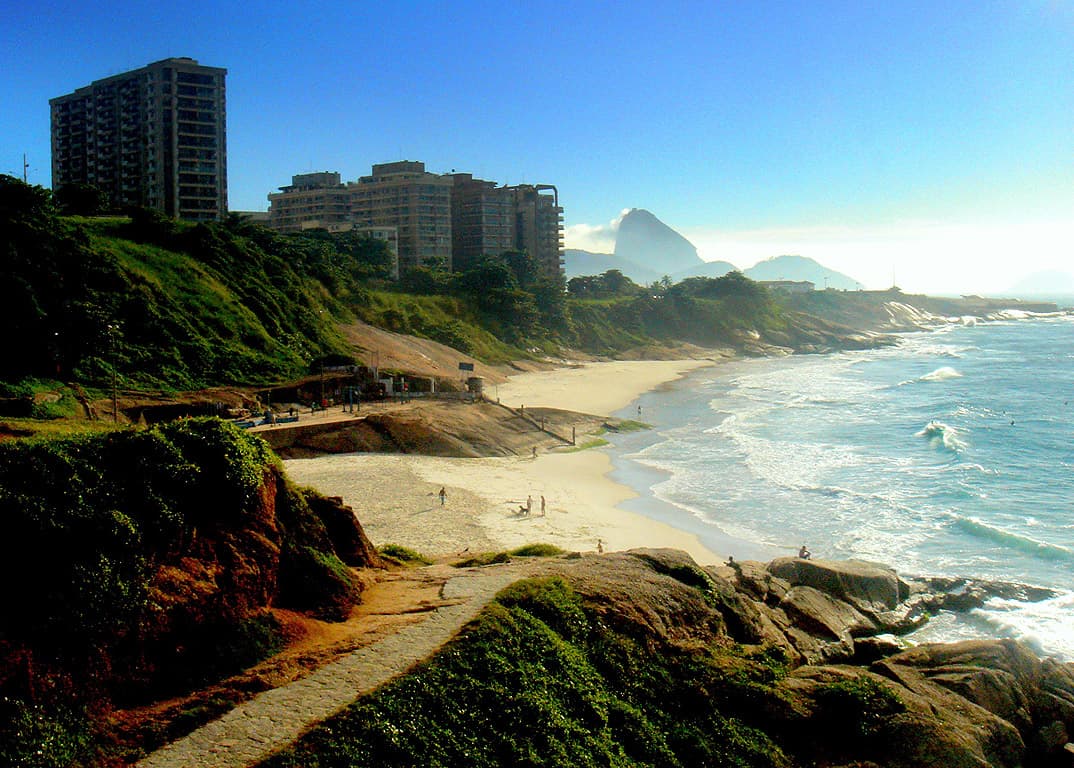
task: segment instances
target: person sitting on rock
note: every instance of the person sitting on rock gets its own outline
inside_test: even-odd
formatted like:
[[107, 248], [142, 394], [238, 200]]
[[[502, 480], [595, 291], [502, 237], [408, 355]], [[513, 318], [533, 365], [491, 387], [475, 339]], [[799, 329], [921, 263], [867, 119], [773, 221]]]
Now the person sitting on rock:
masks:
[[803, 543], [798, 553], [798, 557], [804, 559], [811, 559], [811, 553]]

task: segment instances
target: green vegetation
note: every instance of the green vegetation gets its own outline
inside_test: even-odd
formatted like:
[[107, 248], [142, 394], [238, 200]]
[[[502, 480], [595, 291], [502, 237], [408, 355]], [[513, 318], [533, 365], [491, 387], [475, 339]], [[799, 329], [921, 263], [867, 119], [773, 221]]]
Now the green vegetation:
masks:
[[389, 543], [378, 548], [378, 553], [384, 558], [397, 564], [408, 565], [429, 565], [433, 561], [412, 549], [397, 544]]
[[[135, 703], [173, 694], [235, 672], [274, 652], [280, 645], [279, 627], [265, 609], [271, 603], [335, 619], [345, 615], [358, 598], [348, 569], [337, 559], [322, 523], [311, 512], [302, 494], [282, 480], [275, 458], [261, 439], [215, 419], [188, 419], [149, 429], [121, 429], [48, 440], [27, 440], [0, 445], [0, 513], [5, 525], [0, 541], [0, 581], [16, 587], [0, 591], [0, 698], [7, 717], [0, 716], [0, 754], [5, 765], [70, 765], [69, 753], [85, 744], [85, 705], [112, 701]], [[48, 753], [24, 752], [30, 742]]]
[[[638, 286], [615, 271], [564, 282], [546, 277], [529, 255], [509, 252], [453, 273], [431, 266], [408, 270], [397, 284], [390, 281], [390, 256], [382, 242], [350, 233], [306, 232], [283, 237], [234, 215], [219, 223], [194, 225], [176, 222], [149, 210], [134, 210], [129, 217], [85, 218], [97, 209], [92, 190], [72, 187], [55, 196], [8, 176], [0, 176], [0, 283], [6, 292], [0, 311], [12, 348], [0, 363], [0, 381], [29, 384], [36, 392], [59, 388], [50, 381], [71, 381], [108, 390], [114, 370], [121, 386], [173, 391], [223, 384], [262, 384], [304, 376], [319, 359], [354, 359], [337, 326], [357, 318], [388, 329], [438, 341], [492, 363], [555, 352], [565, 345], [596, 353], [613, 353], [644, 345], [676, 341], [736, 344], [746, 335], [780, 331], [787, 323], [766, 290], [735, 272], [715, 280], [695, 277], [675, 285]], [[57, 406], [12, 415], [46, 417], [73, 414], [74, 399]], [[16, 395], [11, 407], [24, 407]]]
[[462, 560], [452, 563], [453, 567], [460, 568], [479, 567], [488, 565], [508, 563], [515, 557], [556, 557], [566, 554], [565, 550], [553, 545], [545, 543], [532, 543], [509, 551], [487, 552], [472, 555]]
[[647, 430], [653, 428], [650, 424], [634, 420], [622, 420], [616, 423], [616, 430], [620, 432], [630, 432]]
[[366, 296], [368, 303], [354, 307], [355, 314], [362, 320], [372, 325], [442, 343], [491, 363], [506, 362], [526, 356], [520, 349], [505, 342], [481, 325], [481, 320], [462, 298], [453, 296], [397, 293], [386, 290], [370, 290]]
[[457, 562], [452, 563], [452, 567], [461, 568], [478, 567], [490, 565], [507, 563], [511, 561], [509, 553], [505, 551], [487, 552], [473, 555]]
[[673, 285], [662, 283], [647, 287], [638, 286], [614, 269], [599, 276], [574, 278], [567, 285], [573, 333], [569, 340], [574, 346], [596, 352], [612, 353], [655, 342], [686, 341], [702, 345], [723, 344], [738, 346], [745, 337], [754, 334], [762, 338], [767, 334], [786, 330], [787, 322], [779, 305], [764, 287], [734, 271], [717, 279], [690, 278]]
[[594, 438], [564, 449], [561, 451], [567, 453], [585, 450], [598, 447], [601, 447], [609, 444], [608, 441], [602, 438]]
[[855, 742], [866, 743], [874, 737], [879, 737], [893, 716], [904, 711], [906, 707], [893, 690], [876, 679], [864, 675], [857, 677], [824, 685], [816, 696], [821, 709], [821, 717], [832, 724], [836, 724]]
[[510, 551], [509, 555], [513, 557], [556, 557], [565, 554], [565, 550], [551, 544], [543, 543], [533, 543], [515, 549]]
[[[568, 584], [557, 578], [531, 579], [511, 585], [458, 639], [412, 674], [396, 680], [319, 727], [291, 749], [263, 763], [270, 768], [323, 768], [348, 765], [410, 766], [702, 766], [789, 766], [781, 748], [755, 725], [764, 717], [755, 707], [742, 706], [731, 692], [744, 688], [714, 656], [702, 650], [672, 646], [650, 647], [655, 638], [635, 637], [615, 629], [589, 610]], [[742, 656], [737, 662], [746, 667], [761, 666]]]
[[380, 246], [340, 238], [328, 241], [307, 237], [282, 238], [236, 219], [212, 225], [183, 225], [148, 211], [136, 211], [130, 219], [60, 218], [47, 191], [0, 175], [0, 230], [3, 234], [0, 279], [6, 293], [0, 312], [13, 347], [0, 363], [0, 380], [16, 382], [28, 377], [69, 380], [109, 387], [114, 365], [122, 385], [174, 390], [219, 383], [258, 383], [302, 374], [316, 357], [349, 352], [334, 324], [349, 317], [345, 302], [359, 292], [358, 281], [368, 279]]

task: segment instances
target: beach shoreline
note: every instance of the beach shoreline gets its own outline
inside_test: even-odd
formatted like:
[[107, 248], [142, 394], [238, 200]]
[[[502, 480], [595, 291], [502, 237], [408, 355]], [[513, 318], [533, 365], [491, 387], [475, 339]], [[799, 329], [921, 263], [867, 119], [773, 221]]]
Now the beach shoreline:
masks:
[[[686, 551], [701, 564], [718, 564], [726, 558], [693, 534], [620, 505], [639, 496], [632, 489], [609, 478], [613, 463], [606, 449], [573, 450], [566, 448], [539, 453], [536, 457], [449, 458], [408, 454], [353, 453], [284, 461], [290, 478], [327, 495], [339, 496], [353, 508], [371, 540], [378, 546], [390, 543], [406, 546], [431, 557], [511, 549], [534, 542], [549, 543], [570, 551], [622, 550], [643, 547], [667, 547]], [[643, 394], [676, 381], [692, 371], [717, 364], [712, 360], [601, 362], [564, 369], [518, 374], [499, 387], [499, 401], [512, 406], [558, 408], [608, 416], [627, 407]], [[443, 503], [438, 495], [445, 488]]]

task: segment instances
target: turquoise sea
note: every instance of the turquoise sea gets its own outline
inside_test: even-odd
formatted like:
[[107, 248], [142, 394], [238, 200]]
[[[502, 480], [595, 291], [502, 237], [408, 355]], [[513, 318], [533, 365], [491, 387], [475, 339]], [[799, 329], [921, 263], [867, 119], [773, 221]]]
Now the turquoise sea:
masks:
[[967, 615], [940, 615], [910, 639], [919, 641], [981, 636], [1019, 637], [1041, 653], [1074, 660], [1074, 315], [1028, 317], [1014, 314], [1005, 319], [948, 324], [934, 331], [904, 334], [896, 347], [868, 351], [738, 361], [695, 372], [673, 386], [647, 394], [620, 414], [653, 424], [651, 431], [618, 435], [613, 439], [613, 479], [635, 488], [642, 495], [623, 506], [697, 533], [712, 550], [739, 559], [761, 559], [794, 554], [803, 543], [819, 558], [861, 558], [889, 564], [903, 574], [963, 576], [1049, 586], [1060, 596], [1037, 604], [996, 600]]

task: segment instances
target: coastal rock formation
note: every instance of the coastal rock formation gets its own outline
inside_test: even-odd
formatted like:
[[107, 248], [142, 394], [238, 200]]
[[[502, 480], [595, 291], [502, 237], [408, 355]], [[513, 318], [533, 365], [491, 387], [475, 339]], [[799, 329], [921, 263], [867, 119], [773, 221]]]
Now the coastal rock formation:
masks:
[[273, 765], [352, 765], [354, 755], [376, 755], [381, 766], [413, 765], [413, 754], [436, 754], [431, 763], [443, 765], [698, 765], [871, 767], [1040, 768], [1069, 767], [1074, 720], [1074, 666], [1039, 659], [1016, 642], [995, 640], [921, 646], [867, 660], [854, 646], [880, 649], [874, 615], [896, 610], [913, 598], [914, 584], [900, 582], [890, 569], [865, 563], [821, 563], [806, 569], [781, 561], [702, 568], [682, 551], [642, 549], [599, 555], [571, 555], [532, 564], [527, 577], [511, 585], [440, 654], [300, 740]]
[[881, 565], [856, 560], [838, 561], [818, 560], [786, 557], [774, 560], [768, 564], [767, 571], [774, 576], [783, 579], [793, 586], [812, 587], [865, 610], [874, 611], [893, 610], [908, 592], [908, 588], [903, 588], [901, 596], [899, 581], [894, 570]]
[[574, 429], [579, 436], [600, 428], [604, 421], [614, 425], [617, 420], [548, 408], [526, 408], [523, 413], [490, 401], [472, 403], [447, 400], [414, 400], [389, 413], [377, 413], [365, 406], [359, 414], [339, 420], [304, 421], [258, 432], [280, 457], [301, 458], [329, 453], [378, 452], [460, 457], [528, 455], [535, 444], [542, 450], [568, 443]]
[[[605, 622], [673, 644], [719, 643], [721, 637], [751, 646], [774, 647], [785, 652], [792, 668], [763, 706], [764, 731], [785, 734], [784, 750], [820, 764], [904, 766], [1070, 766], [1071, 739], [1074, 732], [1074, 665], [1036, 657], [1028, 648], [1010, 639], [924, 645], [905, 649], [882, 633], [891, 631], [890, 616], [923, 606], [924, 581], [904, 581], [889, 567], [858, 561], [818, 561], [784, 558], [767, 563], [747, 562], [702, 570], [685, 553], [663, 550], [637, 550], [602, 558], [563, 572]], [[999, 585], [998, 589], [1010, 593], [1012, 585]]]
[[303, 494], [311, 510], [323, 524], [335, 554], [348, 566], [366, 568], [378, 568], [386, 565], [367, 536], [353, 509], [343, 503], [343, 498], [336, 496], [325, 497], [308, 490]]

